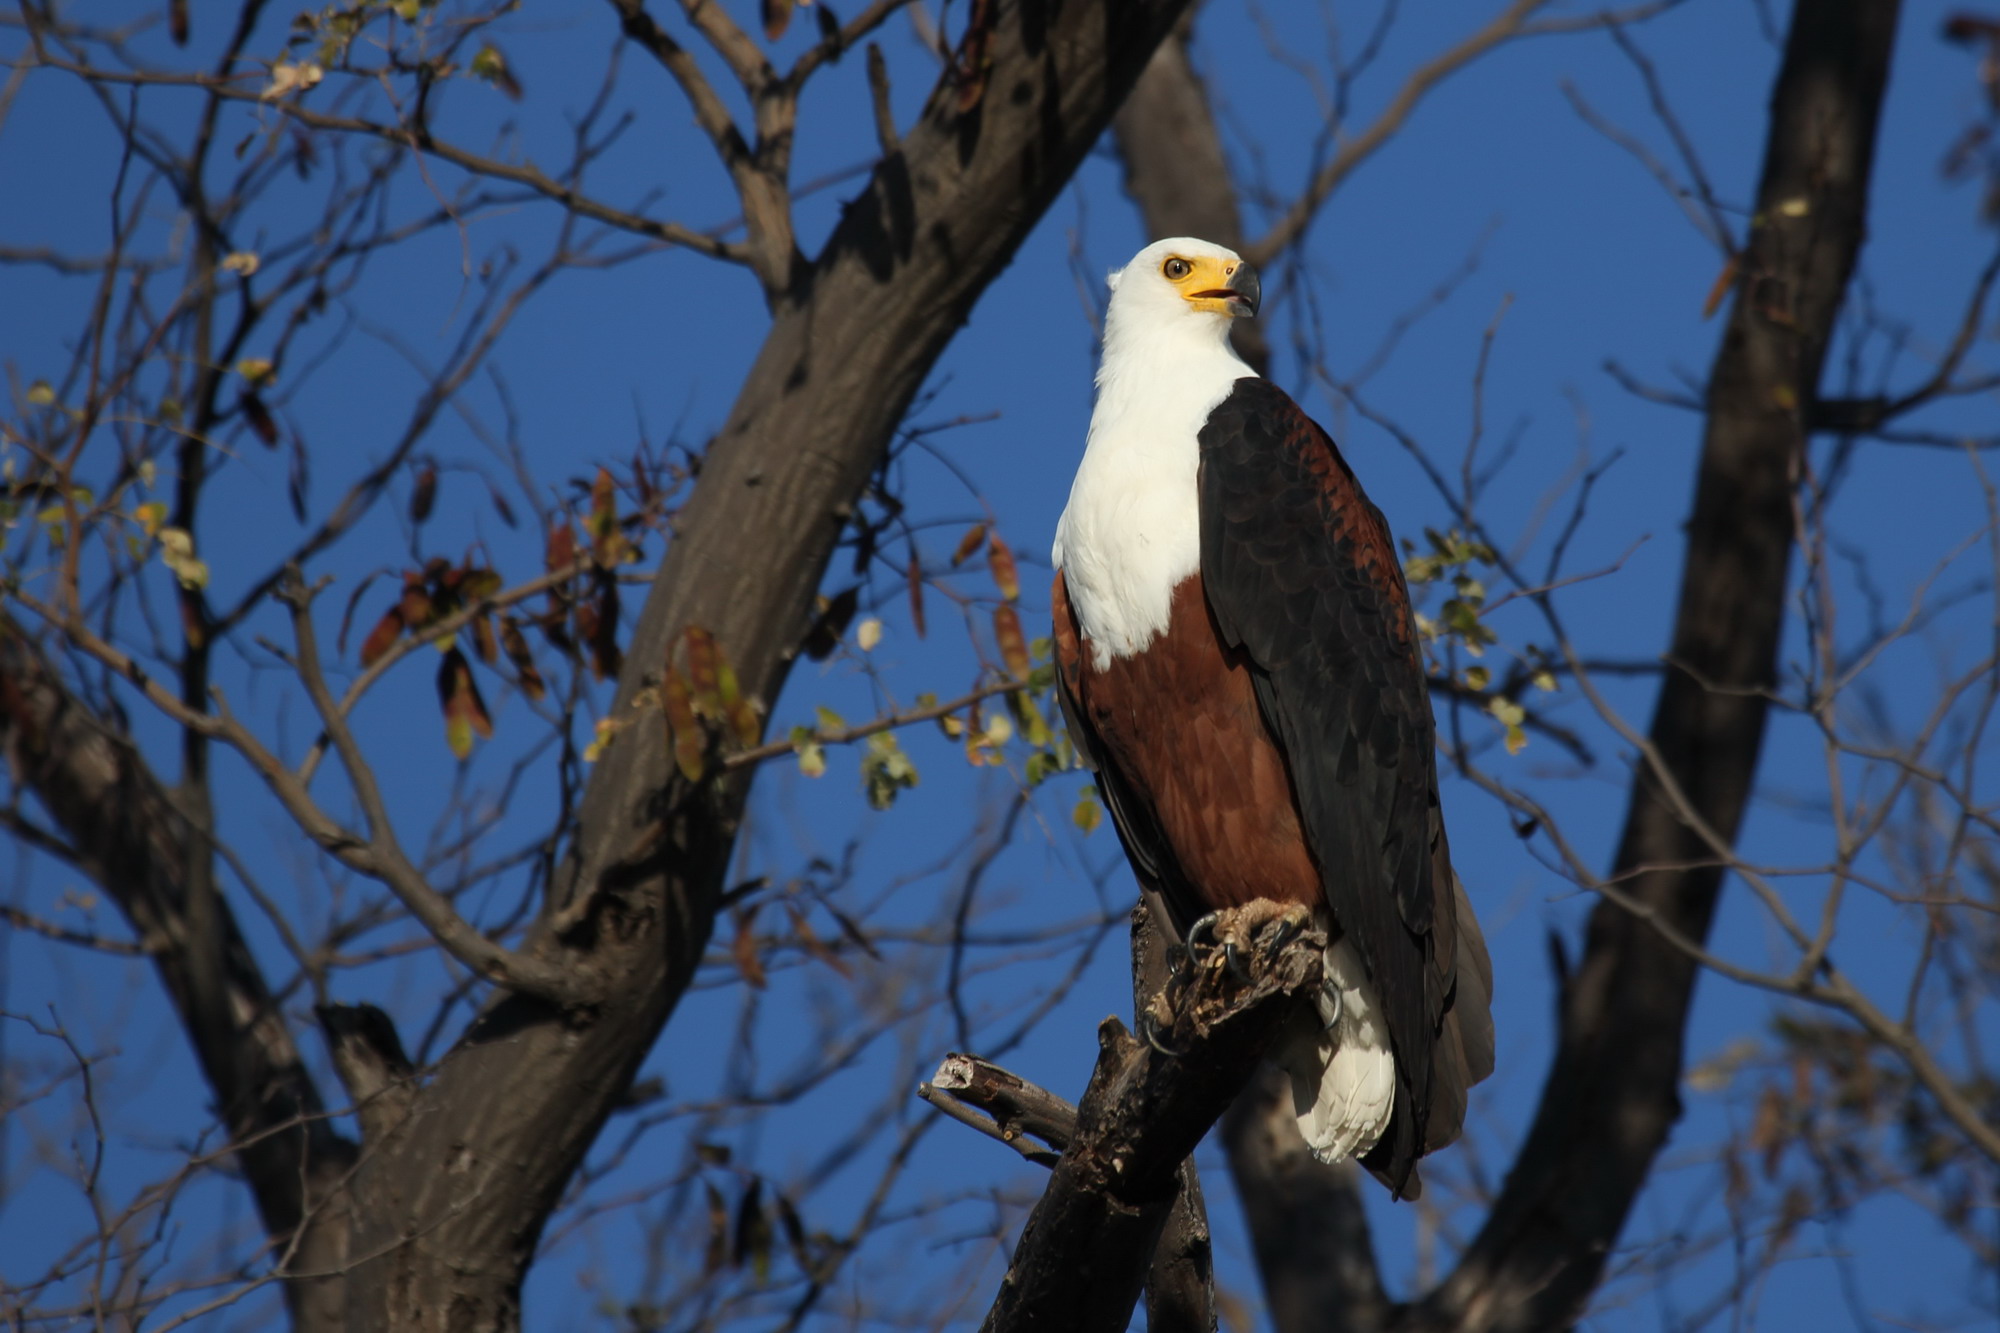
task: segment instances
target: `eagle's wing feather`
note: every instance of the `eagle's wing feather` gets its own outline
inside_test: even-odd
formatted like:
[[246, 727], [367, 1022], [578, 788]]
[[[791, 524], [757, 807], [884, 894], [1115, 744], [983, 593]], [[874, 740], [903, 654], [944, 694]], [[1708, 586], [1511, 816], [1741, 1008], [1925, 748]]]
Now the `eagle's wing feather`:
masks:
[[1398, 1067], [1397, 1110], [1389, 1132], [1368, 1160], [1399, 1190], [1417, 1156], [1455, 1135], [1463, 1108], [1465, 1070], [1439, 1071], [1459, 1085], [1436, 1100], [1454, 1123], [1431, 1126], [1433, 1058], [1453, 986], [1459, 929], [1438, 816], [1433, 725], [1409, 599], [1386, 522], [1363, 493], [1328, 436], [1280, 389], [1263, 379], [1246, 378], [1214, 409], [1200, 434], [1200, 571], [1215, 621], [1227, 641], [1249, 656], [1263, 717], [1284, 750], [1304, 828], [1319, 866], [1325, 898], [1336, 924], [1361, 955], [1384, 1012]]

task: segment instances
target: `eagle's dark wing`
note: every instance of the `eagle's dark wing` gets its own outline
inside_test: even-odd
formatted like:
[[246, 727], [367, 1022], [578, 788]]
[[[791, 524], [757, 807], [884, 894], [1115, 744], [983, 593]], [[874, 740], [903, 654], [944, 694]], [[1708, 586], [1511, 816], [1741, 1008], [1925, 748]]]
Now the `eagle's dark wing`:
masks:
[[[1210, 607], [1224, 640], [1248, 654], [1264, 719], [1284, 750], [1301, 816], [1335, 923], [1360, 954], [1383, 1009], [1397, 1062], [1398, 1094], [1392, 1126], [1367, 1160], [1400, 1193], [1418, 1156], [1456, 1135], [1470, 1073], [1457, 1032], [1442, 1034], [1461, 951], [1457, 915], [1437, 799], [1433, 723], [1409, 599], [1387, 523], [1362, 492], [1329, 437], [1280, 389], [1264, 379], [1245, 378], [1212, 413], [1200, 433], [1201, 572]], [[1434, 1107], [1454, 1123], [1430, 1125]], [[1439, 1075], [1457, 1086], [1432, 1088]]]

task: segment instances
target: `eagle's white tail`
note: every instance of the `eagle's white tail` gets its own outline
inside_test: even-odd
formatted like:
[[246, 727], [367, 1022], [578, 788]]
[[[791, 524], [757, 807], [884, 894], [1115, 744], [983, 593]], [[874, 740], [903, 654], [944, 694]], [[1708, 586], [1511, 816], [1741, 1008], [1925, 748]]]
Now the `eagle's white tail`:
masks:
[[1323, 984], [1316, 998], [1318, 1016], [1302, 1012], [1280, 1041], [1275, 1060], [1289, 1075], [1299, 1128], [1315, 1156], [1327, 1164], [1369, 1152], [1387, 1129], [1395, 1103], [1395, 1067], [1388, 1034], [1361, 962], [1344, 939], [1325, 950]]

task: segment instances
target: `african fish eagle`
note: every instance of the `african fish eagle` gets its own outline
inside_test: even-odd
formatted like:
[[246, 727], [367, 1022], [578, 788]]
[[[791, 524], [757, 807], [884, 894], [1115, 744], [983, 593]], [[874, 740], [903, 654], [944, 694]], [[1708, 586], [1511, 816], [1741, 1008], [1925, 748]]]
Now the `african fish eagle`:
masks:
[[1356, 1157], [1400, 1197], [1417, 1192], [1416, 1160], [1459, 1135], [1469, 1087], [1493, 1069], [1490, 959], [1449, 856], [1439, 803], [1432, 717], [1411, 606], [1390, 532], [1329, 437], [1284, 391], [1251, 370], [1229, 347], [1230, 321], [1257, 312], [1261, 292], [1255, 269], [1230, 249], [1188, 237], [1156, 241], [1113, 276], [1089, 438], [1054, 540], [1054, 638], [1062, 703], [1140, 882], [1161, 895], [1183, 938], [1200, 915], [1260, 899], [1308, 905], [1329, 934], [1321, 990], [1283, 1033], [1275, 1058], [1289, 1075], [1299, 1127], [1321, 1161]]

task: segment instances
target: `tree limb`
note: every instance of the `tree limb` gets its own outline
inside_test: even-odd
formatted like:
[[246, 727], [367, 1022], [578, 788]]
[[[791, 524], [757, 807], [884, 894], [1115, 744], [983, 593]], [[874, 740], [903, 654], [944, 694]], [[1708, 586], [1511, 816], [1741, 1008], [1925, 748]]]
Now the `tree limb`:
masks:
[[[1611, 879], [1677, 933], [1696, 943], [1706, 938], [1724, 874], [1708, 838], [1734, 842], [1752, 786], [1775, 674], [1794, 526], [1792, 488], [1830, 337], [1862, 240], [1875, 136], [1897, 16], [1896, 0], [1798, 0], [1775, 93], [1762, 181], [1729, 323], [1709, 381], [1705, 430], [1671, 653], [1650, 734], [1661, 772], [1641, 764]], [[1452, 1276], [1405, 1321], [1414, 1329], [1525, 1330], [1564, 1326], [1580, 1315], [1654, 1158], [1678, 1115], [1685, 1021], [1699, 966], [1649, 921], [1606, 899], [1591, 914], [1585, 953], [1561, 996], [1559, 1046], [1534, 1123], [1499, 1200]], [[1701, 828], [1680, 816], [1661, 779], [1692, 800]]]
[[[322, 1205], [355, 1161], [356, 1146], [333, 1131], [322, 1099], [230, 908], [220, 895], [196, 913], [184, 875], [196, 831], [126, 737], [103, 724], [65, 685], [59, 672], [15, 620], [0, 614], [0, 737], [15, 784], [34, 793], [72, 842], [75, 864], [116, 903], [157, 972], [187, 1031], [265, 1228], [279, 1252], [290, 1248], [295, 1269], [336, 1270], [346, 1252], [344, 1218]], [[287, 1294], [298, 1328], [317, 1331], [344, 1327], [343, 1297], [338, 1283], [289, 1286]]]
[[1255, 1069], [1267, 1047], [1320, 978], [1325, 940], [1298, 908], [1258, 920], [1256, 907], [1225, 914], [1217, 932], [1236, 936], [1249, 980], [1233, 978], [1220, 950], [1190, 972], [1185, 988], [1165, 1009], [1157, 1000], [1139, 1022], [1154, 1025], [1157, 1045], [1136, 1039], [1113, 1017], [1099, 1026], [1100, 1055], [1077, 1113], [1077, 1131], [1022, 1233], [1007, 1275], [982, 1327], [990, 1333], [1021, 1329], [1124, 1330], [1160, 1232], [1179, 1193], [1181, 1164]]
[[[708, 630], [736, 668], [746, 698], [775, 700], [810, 623], [810, 608], [837, 540], [912, 398], [977, 299], [1071, 176], [1186, 0], [1119, 0], [1107, 7], [1002, 0], [994, 9], [987, 95], [967, 112], [950, 77], [940, 78], [919, 118], [847, 209], [795, 298], [777, 305], [768, 336], [704, 462], [629, 644], [614, 713], [627, 711], [690, 625]], [[588, 1013], [565, 1013], [527, 994], [498, 995], [418, 1090], [415, 1112], [366, 1156], [353, 1182], [360, 1225], [349, 1289], [364, 1322], [443, 1329], [444, 1312], [506, 1326], [519, 1320], [519, 1284], [546, 1219], [700, 965], [720, 905], [749, 778], [745, 769], [692, 784], [677, 775], [662, 728], [628, 728], [591, 769], [568, 859], [558, 868], [545, 918], [524, 950], [601, 998]], [[395, 1296], [413, 1283], [441, 1296], [437, 1317], [415, 1324]], [[572, 930], [556, 933], [548, 921], [578, 900], [590, 905]], [[422, 1247], [396, 1242], [422, 1228]]]

